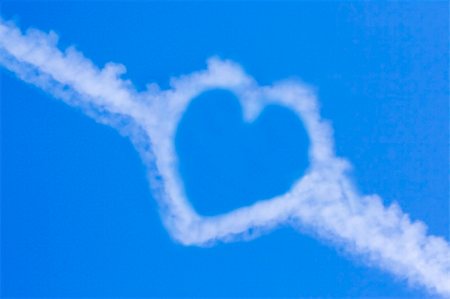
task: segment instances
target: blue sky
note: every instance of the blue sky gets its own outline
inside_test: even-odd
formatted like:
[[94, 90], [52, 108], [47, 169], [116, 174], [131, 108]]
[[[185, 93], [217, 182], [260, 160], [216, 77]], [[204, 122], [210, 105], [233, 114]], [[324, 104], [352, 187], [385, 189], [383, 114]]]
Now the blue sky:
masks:
[[[73, 45], [99, 67], [110, 61], [122, 63], [128, 68], [125, 76], [141, 91], [148, 82], [157, 82], [163, 89], [169, 86], [169, 78], [205, 68], [206, 59], [214, 55], [237, 62], [263, 86], [288, 77], [299, 78], [316, 89], [322, 117], [332, 122], [337, 155], [347, 158], [353, 165], [352, 177], [363, 194], [380, 194], [386, 205], [395, 201], [414, 219], [427, 223], [429, 233], [449, 239], [449, 165], [448, 2], [404, 2], [382, 3], [357, 2], [217, 3], [193, 2], [92, 2], [39, 2], [3, 1], [1, 14], [4, 19], [13, 20], [22, 28], [34, 27], [44, 31], [54, 30], [59, 36], [61, 49]], [[180, 245], [173, 240], [162, 224], [157, 205], [148, 186], [145, 167], [129, 139], [85, 116], [81, 110], [68, 106], [34, 87], [16, 79], [14, 75], [1, 68], [1, 292], [4, 297], [393, 297], [431, 297], [423, 289], [367, 264], [359, 258], [325, 241], [297, 231], [286, 225], [254, 240], [222, 243], [206, 248]], [[275, 106], [267, 108], [253, 124], [243, 123], [241, 108], [233, 95], [222, 90], [199, 95], [183, 116], [175, 141], [182, 176], [190, 202], [201, 214], [214, 215], [286, 192], [308, 166], [307, 150], [309, 143], [303, 124], [287, 109]]]

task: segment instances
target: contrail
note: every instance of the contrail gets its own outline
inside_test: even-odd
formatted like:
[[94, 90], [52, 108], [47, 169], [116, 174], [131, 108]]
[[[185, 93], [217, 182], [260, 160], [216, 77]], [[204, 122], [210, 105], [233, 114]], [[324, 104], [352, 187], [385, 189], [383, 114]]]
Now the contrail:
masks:
[[[207, 69], [171, 80], [171, 88], [163, 91], [153, 82], [145, 92], [137, 92], [131, 82], [120, 78], [125, 71], [124, 65], [109, 63], [100, 68], [72, 47], [62, 51], [57, 47], [57, 35], [51, 32], [47, 34], [35, 29], [30, 29], [24, 33], [14, 24], [0, 19], [0, 64], [21, 79], [36, 86], [71, 105], [80, 107], [90, 116], [100, 122], [113, 126], [130, 137], [148, 168], [151, 187], [160, 205], [162, 219], [168, 231], [175, 240], [186, 245], [197, 245], [214, 244], [219, 241], [237, 241], [248, 238], [253, 238], [282, 224], [288, 223], [302, 231], [307, 231], [369, 261], [371, 265], [377, 266], [443, 297], [450, 297], [450, 247], [443, 237], [428, 235], [426, 225], [419, 221], [412, 222], [397, 204], [385, 207], [377, 195], [360, 195], [348, 174], [351, 167], [349, 162], [335, 155], [332, 129], [328, 123], [321, 119], [314, 90], [303, 83], [291, 79], [268, 86], [261, 86], [236, 63], [211, 57], [207, 63]], [[185, 194], [183, 183], [177, 169], [178, 162], [174, 146], [174, 138], [178, 123], [191, 100], [205, 91], [218, 88], [230, 90], [238, 97], [243, 108], [245, 121], [252, 122], [265, 106], [271, 104], [282, 105], [294, 111], [304, 124], [310, 140], [309, 159], [310, 165], [304, 176], [295, 182], [287, 193], [273, 198], [268, 198], [225, 214], [211, 217], [203, 217], [194, 210]]]

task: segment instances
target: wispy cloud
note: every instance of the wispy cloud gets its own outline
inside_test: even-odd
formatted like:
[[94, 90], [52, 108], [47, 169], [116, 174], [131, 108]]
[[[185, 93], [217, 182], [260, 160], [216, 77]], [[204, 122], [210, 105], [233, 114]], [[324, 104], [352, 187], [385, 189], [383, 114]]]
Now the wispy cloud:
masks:
[[[160, 204], [162, 219], [172, 237], [185, 245], [213, 244], [218, 241], [233, 241], [254, 237], [281, 224], [289, 223], [300, 230], [306, 230], [339, 246], [412, 283], [424, 286], [431, 292], [450, 297], [450, 245], [442, 238], [427, 234], [425, 224], [419, 221], [412, 222], [396, 203], [386, 208], [377, 195], [364, 196], [358, 193], [348, 174], [350, 165], [346, 160], [336, 157], [333, 145], [332, 129], [320, 116], [315, 95], [311, 88], [300, 82], [287, 80], [268, 86], [260, 86], [234, 62], [213, 58], [208, 60], [207, 69], [171, 80], [171, 88], [163, 91], [153, 82], [145, 92], [137, 92], [131, 82], [120, 78], [125, 71], [124, 65], [109, 63], [101, 69], [72, 47], [62, 52], [57, 46], [57, 35], [32, 29], [24, 33], [12, 23], [0, 20], [0, 64], [14, 73], [21, 79], [38, 87], [71, 105], [82, 107], [88, 114], [99, 121], [113, 126], [130, 136], [148, 168], [151, 187]], [[311, 147], [309, 151], [310, 166], [305, 175], [296, 182], [289, 192], [219, 216], [203, 217], [194, 211], [185, 195], [182, 181], [177, 170], [177, 158], [174, 146], [174, 136], [180, 119], [191, 100], [204, 91], [221, 87], [234, 92], [240, 100], [247, 121], [252, 121], [267, 104], [276, 103], [292, 109], [304, 123], [310, 138]]]

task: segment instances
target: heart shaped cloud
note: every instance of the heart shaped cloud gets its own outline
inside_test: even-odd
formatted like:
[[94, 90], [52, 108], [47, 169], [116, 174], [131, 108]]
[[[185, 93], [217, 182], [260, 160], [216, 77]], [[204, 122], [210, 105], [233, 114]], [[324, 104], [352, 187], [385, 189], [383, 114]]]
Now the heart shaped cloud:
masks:
[[[46, 34], [37, 30], [29, 30], [25, 35], [12, 23], [3, 22], [0, 18], [0, 64], [14, 73], [21, 79], [34, 85], [65, 101], [69, 104], [83, 107], [86, 113], [100, 122], [111, 125], [130, 136], [149, 169], [149, 176], [154, 193], [160, 204], [162, 218], [170, 234], [181, 243], [188, 245], [212, 244], [216, 241], [240, 240], [244, 237], [253, 237], [282, 223], [288, 223], [297, 228], [302, 228], [366, 258], [376, 265], [410, 281], [421, 284], [431, 291], [446, 296], [450, 296], [450, 246], [444, 238], [427, 235], [425, 224], [418, 221], [414, 222], [395, 204], [385, 208], [378, 195], [364, 196], [359, 194], [347, 174], [350, 163], [335, 156], [331, 127], [320, 118], [317, 101], [313, 90], [301, 82], [289, 80], [261, 87], [235, 63], [215, 58], [209, 59], [207, 69], [171, 80], [171, 89], [160, 91], [156, 84], [151, 84], [146, 92], [137, 92], [130, 82], [119, 78], [125, 69], [122, 65], [109, 63], [101, 70], [72, 47], [63, 52], [57, 48], [57, 37], [54, 33]], [[257, 117], [262, 108], [270, 104], [282, 105], [294, 111], [303, 122], [310, 138], [309, 168], [303, 177], [296, 181], [289, 192], [219, 216], [203, 217], [194, 211], [185, 195], [182, 181], [177, 170], [177, 159], [174, 146], [174, 135], [181, 117], [192, 99], [205, 91], [216, 88], [227, 89], [237, 95], [243, 108], [245, 119], [249, 121]]]
[[[268, 229], [295, 216], [300, 202], [323, 197], [323, 201], [336, 200], [336, 193], [342, 193], [339, 181], [346, 166], [344, 161], [334, 157], [330, 127], [320, 119], [315, 98], [311, 89], [295, 81], [285, 81], [269, 86], [260, 86], [237, 65], [229, 61], [223, 61], [217, 58], [213, 58], [208, 61], [208, 69], [172, 81], [172, 89], [168, 91], [159, 91], [150, 97], [152, 114], [137, 120], [148, 134], [155, 159], [148, 161], [155, 171], [150, 175], [162, 177], [158, 190], [164, 190], [157, 194], [166, 209], [163, 215], [165, 223], [174, 237], [185, 244], [200, 244], [220, 239], [227, 239], [250, 232], [256, 232], [260, 228]], [[311, 147], [309, 151], [310, 166], [305, 176], [294, 183], [292, 189], [286, 194], [258, 202], [250, 206], [242, 207], [226, 214], [210, 217], [203, 217], [194, 211], [185, 195], [182, 181], [177, 170], [178, 163], [173, 140], [180, 120], [191, 100], [206, 91], [219, 88], [229, 90], [237, 95], [243, 108], [245, 120], [250, 121], [257, 117], [264, 107], [271, 104], [282, 105], [293, 110], [304, 123], [310, 139]]]

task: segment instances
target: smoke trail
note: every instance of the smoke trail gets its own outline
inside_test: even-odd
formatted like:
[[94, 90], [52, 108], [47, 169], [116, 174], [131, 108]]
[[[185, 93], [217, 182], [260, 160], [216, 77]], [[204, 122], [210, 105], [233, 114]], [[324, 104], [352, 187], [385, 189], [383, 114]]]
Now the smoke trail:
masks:
[[[300, 229], [307, 228], [319, 237], [329, 240], [351, 252], [365, 257], [378, 266], [398, 276], [425, 287], [431, 292], [450, 297], [450, 246], [443, 238], [427, 235], [425, 224], [418, 221], [414, 222], [395, 204], [385, 208], [377, 195], [365, 196], [358, 193], [347, 173], [350, 163], [334, 155], [332, 128], [321, 119], [314, 93], [307, 85], [294, 81], [286, 81], [267, 86], [260, 86], [235, 63], [215, 58], [210, 59], [206, 70], [200, 71], [172, 80], [170, 90], [160, 90], [155, 83], [148, 91], [138, 93], [130, 82], [120, 78], [126, 69], [122, 65], [110, 63], [103, 68], [99, 68], [72, 47], [62, 52], [57, 46], [57, 36], [53, 33], [46, 34], [33, 28], [23, 33], [13, 24], [0, 20], [0, 64], [21, 79], [38, 87], [71, 105], [82, 107], [86, 113], [101, 122], [114, 126], [131, 137], [148, 168], [153, 190], [160, 203], [162, 219], [172, 237], [184, 245], [199, 245], [221, 241], [233, 241], [255, 236], [282, 223], [288, 223]], [[291, 108], [304, 123], [311, 142], [309, 153], [310, 166], [305, 175], [296, 182], [289, 192], [219, 216], [203, 217], [195, 212], [184, 194], [183, 183], [177, 171], [177, 161], [173, 141], [178, 123], [190, 100], [207, 90], [217, 88], [228, 89], [237, 95], [243, 107], [246, 120], [251, 122], [266, 105], [274, 103]]]

